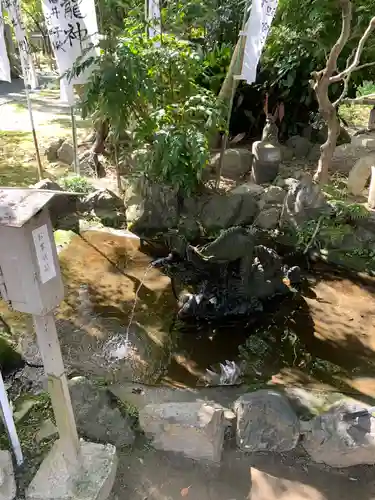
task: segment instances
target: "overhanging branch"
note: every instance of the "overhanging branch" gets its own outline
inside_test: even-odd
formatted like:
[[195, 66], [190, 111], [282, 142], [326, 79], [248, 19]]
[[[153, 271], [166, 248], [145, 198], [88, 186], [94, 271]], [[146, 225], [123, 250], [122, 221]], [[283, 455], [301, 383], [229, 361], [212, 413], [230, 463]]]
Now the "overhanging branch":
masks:
[[[359, 66], [360, 59], [366, 42], [369, 37], [372, 33], [375, 28], [375, 16], [370, 21], [368, 26], [358, 44], [356, 52], [352, 63], [344, 70], [340, 73], [336, 75], [330, 77], [330, 83], [335, 83], [343, 80], [348, 77], [350, 78], [351, 73], [356, 70], [361, 69], [366, 66], [366, 65]], [[367, 63], [368, 66], [374, 63]]]
[[325, 71], [328, 76], [332, 75], [336, 71], [337, 67], [337, 60], [347, 42], [350, 35], [351, 28], [352, 14], [352, 5], [350, 0], [340, 0], [341, 7], [342, 11], [342, 23], [341, 32], [339, 37], [335, 44], [332, 48], [327, 61]]
[[359, 105], [375, 105], [375, 94], [367, 94], [369, 95], [361, 96], [356, 98], [350, 99], [348, 98], [342, 99], [342, 103], [344, 104]]

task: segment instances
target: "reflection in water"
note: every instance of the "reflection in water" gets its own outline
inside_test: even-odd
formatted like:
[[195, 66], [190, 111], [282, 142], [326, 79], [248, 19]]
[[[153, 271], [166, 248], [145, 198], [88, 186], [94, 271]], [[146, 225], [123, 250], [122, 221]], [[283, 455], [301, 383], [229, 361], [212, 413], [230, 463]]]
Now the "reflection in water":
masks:
[[[105, 233], [89, 232], [82, 238], [74, 237], [68, 247], [61, 252], [60, 258], [66, 286], [66, 298], [59, 311], [59, 333], [67, 363], [84, 372], [105, 376], [116, 369], [115, 378], [125, 380], [131, 378], [152, 383], [163, 380], [169, 383], [193, 386], [204, 382], [208, 369], [220, 374], [220, 362], [246, 362], [245, 379], [250, 384], [273, 380], [279, 383], [332, 385], [348, 391], [359, 391], [370, 394], [375, 386], [375, 294], [375, 282], [369, 278], [361, 278], [321, 265], [314, 264], [309, 277], [310, 286], [300, 294], [270, 302], [264, 312], [240, 323], [214, 324], [183, 324], [175, 321], [176, 305], [169, 279], [155, 269], [148, 269], [152, 258], [141, 248], [138, 240]], [[141, 374], [129, 363], [136, 358], [142, 368]], [[128, 341], [133, 348], [127, 351]]]

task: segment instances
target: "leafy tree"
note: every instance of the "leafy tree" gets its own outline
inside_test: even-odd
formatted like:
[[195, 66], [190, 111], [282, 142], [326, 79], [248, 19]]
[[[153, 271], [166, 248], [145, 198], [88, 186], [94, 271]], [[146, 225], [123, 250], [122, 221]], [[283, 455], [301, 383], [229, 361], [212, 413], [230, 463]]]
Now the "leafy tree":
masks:
[[[116, 44], [104, 42], [105, 49], [98, 58], [93, 58], [77, 66], [73, 71], [78, 74], [85, 67], [92, 64], [94, 69], [89, 83], [84, 87], [81, 104], [83, 116], [91, 115], [96, 122], [110, 124], [112, 134], [117, 141], [126, 139], [126, 154], [142, 147], [142, 154], [136, 163], [143, 173], [156, 181], [161, 181], [178, 187], [182, 190], [190, 192], [198, 186], [202, 170], [208, 159], [208, 134], [220, 124], [222, 114], [217, 106], [215, 94], [195, 83], [201, 71], [202, 58], [190, 43], [165, 32], [155, 40], [150, 40], [145, 33], [144, 26], [129, 18], [125, 23], [124, 32], [126, 36], [116, 38]], [[156, 41], [162, 42], [160, 46], [155, 45]]]

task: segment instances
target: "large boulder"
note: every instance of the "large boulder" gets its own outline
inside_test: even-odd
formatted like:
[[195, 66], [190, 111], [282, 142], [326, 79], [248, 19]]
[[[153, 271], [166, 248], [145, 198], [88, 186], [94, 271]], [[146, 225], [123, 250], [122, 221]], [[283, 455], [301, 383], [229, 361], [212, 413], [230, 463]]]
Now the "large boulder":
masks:
[[268, 186], [264, 191], [262, 195], [258, 204], [259, 208], [262, 209], [267, 206], [276, 205], [282, 205], [284, 201], [286, 194], [285, 190], [278, 186]]
[[59, 148], [57, 152], [57, 159], [61, 162], [66, 164], [70, 166], [72, 163], [74, 159], [74, 149], [72, 145], [68, 142], [63, 142]]
[[[234, 148], [228, 149], [224, 152], [223, 160], [222, 169], [221, 173], [223, 177], [226, 177], [234, 180], [238, 180], [246, 174], [251, 170], [251, 165], [253, 156], [251, 151], [245, 148]], [[216, 153], [213, 158], [210, 165], [211, 169], [216, 171], [219, 167], [220, 157], [220, 153]]]
[[298, 136], [300, 135], [296, 135], [291, 137], [287, 140], [286, 145], [288, 148], [292, 149], [296, 158], [306, 158], [308, 155], [312, 146], [312, 144], [306, 137]]
[[178, 192], [177, 188], [154, 183], [141, 178], [130, 181], [125, 181], [125, 201], [127, 208], [126, 213], [128, 222], [133, 232], [142, 234], [150, 232], [166, 230], [177, 227], [179, 218], [178, 203]]
[[256, 219], [256, 225], [261, 228], [267, 230], [275, 229], [278, 225], [282, 209], [279, 207], [273, 206], [275, 207], [264, 208], [259, 214]]
[[227, 426], [223, 407], [214, 403], [204, 402], [186, 402], [184, 403], [167, 403], [146, 405], [139, 413], [139, 422], [140, 426], [147, 436], [151, 438], [154, 447], [161, 450], [177, 452], [194, 459], [201, 459], [220, 463], [223, 447], [225, 430]]
[[105, 225], [117, 227], [126, 222], [125, 208], [123, 200], [110, 190], [106, 189], [99, 189], [85, 196], [79, 203], [79, 210], [83, 213], [98, 217]]
[[262, 186], [251, 182], [248, 182], [237, 186], [231, 190], [231, 193], [235, 195], [237, 194], [242, 195], [246, 195], [244, 194], [250, 195], [257, 199], [261, 197], [265, 190], [266, 189]]
[[368, 405], [349, 400], [339, 402], [335, 404], [327, 411], [311, 420], [307, 429], [304, 434], [302, 443], [304, 448], [314, 461], [320, 463], [324, 463], [333, 467], [348, 467], [363, 464], [375, 464], [375, 418], [369, 414], [361, 417], [345, 420], [344, 415], [348, 412], [353, 412], [369, 408]]
[[84, 377], [75, 377], [69, 381], [69, 386], [78, 432], [88, 439], [98, 442], [107, 443], [120, 447], [133, 444], [135, 436], [128, 420], [123, 416], [118, 408], [112, 404], [111, 398], [109, 392], [103, 387], [99, 387], [94, 384]]
[[297, 444], [300, 434], [300, 429], [299, 420], [286, 397], [276, 391], [268, 390], [260, 390], [253, 393], [248, 393], [240, 397], [234, 404], [234, 409], [237, 415], [237, 430], [236, 434], [238, 447], [244, 451], [255, 452], [259, 451], [282, 452], [288, 451], [294, 448]]
[[185, 199], [183, 206], [183, 211], [182, 215], [199, 222], [206, 231], [213, 231], [226, 229], [232, 226], [245, 226], [251, 224], [258, 212], [257, 201], [258, 195], [251, 190], [238, 193], [235, 190], [225, 194], [209, 193], [200, 197]]
[[45, 150], [45, 157], [46, 155], [48, 161], [51, 162], [55, 162], [58, 158], [58, 151], [65, 140], [63, 138], [59, 138], [52, 141], [49, 145]]
[[283, 211], [281, 224], [285, 224], [299, 229], [306, 221], [318, 218], [323, 213], [332, 210], [318, 185], [314, 183], [312, 179], [309, 175], [305, 175], [300, 181], [291, 180], [289, 189], [284, 201]]
[[344, 144], [336, 147], [331, 164], [332, 170], [348, 173], [359, 159], [375, 152], [375, 134], [370, 134], [365, 136], [354, 136], [350, 144]]
[[361, 195], [371, 174], [371, 167], [375, 167], [375, 153], [363, 157], [358, 160], [350, 171], [347, 184], [347, 188], [350, 193], [354, 195]]

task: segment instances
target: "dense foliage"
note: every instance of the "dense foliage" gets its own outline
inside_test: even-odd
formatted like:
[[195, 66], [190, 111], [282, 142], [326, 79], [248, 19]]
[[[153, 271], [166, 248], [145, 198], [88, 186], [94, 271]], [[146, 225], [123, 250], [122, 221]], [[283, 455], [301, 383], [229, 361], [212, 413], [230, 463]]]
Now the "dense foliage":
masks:
[[75, 71], [80, 72], [85, 65], [92, 64], [94, 69], [90, 83], [86, 85], [82, 99], [82, 108], [83, 116], [91, 115], [95, 121], [108, 121], [111, 125], [112, 134], [119, 140], [126, 138], [126, 146], [122, 149], [126, 157], [132, 151], [136, 151], [135, 165], [138, 170], [155, 181], [162, 181], [189, 192], [193, 191], [199, 183], [203, 169], [208, 160], [208, 141], [210, 133], [222, 126], [224, 114], [217, 104], [215, 94], [197, 83], [197, 78], [201, 71], [202, 56], [197, 52], [192, 44], [172, 34], [164, 33], [151, 41], [145, 33], [144, 25], [137, 23], [136, 18], [128, 17], [124, 30], [125, 36], [116, 37], [116, 43], [106, 42], [100, 56], [78, 66]]
[[[83, 113], [93, 115], [95, 120], [109, 120], [114, 138], [127, 138], [127, 152], [137, 150], [139, 154], [136, 164], [151, 177], [181, 186], [188, 190], [193, 190], [207, 161], [209, 134], [226, 124], [226, 114], [216, 107], [215, 100], [227, 72], [242, 23], [246, 6], [250, 7], [251, 0], [161, 0], [162, 34], [157, 40], [148, 40], [143, 0], [96, 0], [100, 31], [105, 35], [100, 57], [94, 61], [95, 69], [91, 83], [86, 87], [82, 105]], [[252, 86], [241, 84], [237, 91], [230, 125], [233, 133], [247, 132], [248, 137], [258, 137], [264, 122], [263, 103], [265, 92], [269, 94], [271, 108], [279, 101], [284, 101], [286, 111], [280, 137], [300, 133], [307, 123], [316, 119], [317, 104], [309, 83], [312, 71], [323, 69], [328, 54], [341, 30], [340, 2], [336, 0], [279, 0], [278, 10], [262, 56], [257, 83]], [[355, 4], [352, 34], [339, 60], [339, 69], [344, 67], [375, 10], [375, 0], [357, 0]], [[374, 67], [370, 66], [354, 74], [349, 89], [349, 97], [366, 91], [374, 77]], [[40, 0], [24, 0], [24, 10], [29, 13], [30, 25], [36, 26], [32, 19], [40, 21]], [[374, 60], [375, 40], [374, 36], [368, 40], [362, 59], [363, 63]], [[339, 94], [341, 89], [339, 84], [331, 86], [332, 99]]]

